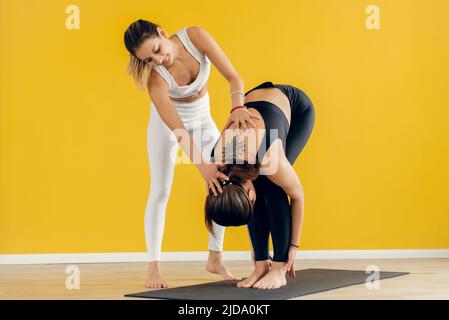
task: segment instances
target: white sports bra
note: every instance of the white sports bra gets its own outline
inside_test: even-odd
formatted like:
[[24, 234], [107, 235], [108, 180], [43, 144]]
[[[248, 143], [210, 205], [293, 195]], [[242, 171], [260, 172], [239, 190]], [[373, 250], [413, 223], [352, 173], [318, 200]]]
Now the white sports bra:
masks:
[[170, 88], [169, 92], [169, 96], [173, 98], [187, 98], [192, 96], [196, 94], [201, 90], [208, 80], [210, 73], [210, 61], [207, 56], [199, 51], [192, 42], [189, 37], [187, 33], [187, 27], [176, 32], [176, 34], [184, 46], [187, 50], [200, 64], [199, 72], [196, 79], [190, 84], [185, 86], [179, 86], [176, 82], [172, 76], [164, 66], [160, 65], [152, 67], [156, 71], [168, 82]]

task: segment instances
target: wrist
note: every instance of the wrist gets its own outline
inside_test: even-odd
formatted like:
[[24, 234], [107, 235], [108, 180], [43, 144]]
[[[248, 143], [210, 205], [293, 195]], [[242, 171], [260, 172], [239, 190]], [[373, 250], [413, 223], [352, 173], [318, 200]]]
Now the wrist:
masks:
[[234, 99], [234, 96], [242, 97], [245, 98], [245, 93], [243, 91], [237, 90], [230, 93], [232, 99], [233, 97]]
[[240, 81], [240, 79], [234, 79], [237, 81], [231, 81], [231, 86], [230, 97], [232, 102], [232, 106], [239, 105], [243, 104], [246, 96], [245, 95], [243, 87], [243, 82]]
[[234, 107], [233, 106], [230, 112], [231, 113], [239, 109], [246, 109], [247, 107], [243, 105], [238, 105]]
[[207, 165], [207, 164], [204, 160], [203, 158], [201, 162], [197, 164], [197, 167], [201, 173], [203, 172]]

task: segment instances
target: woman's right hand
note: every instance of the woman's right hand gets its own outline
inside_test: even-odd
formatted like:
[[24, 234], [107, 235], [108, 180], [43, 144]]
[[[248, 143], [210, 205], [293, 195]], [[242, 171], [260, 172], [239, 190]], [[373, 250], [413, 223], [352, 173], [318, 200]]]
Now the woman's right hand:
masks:
[[293, 246], [290, 246], [288, 254], [288, 261], [286, 265], [286, 270], [289, 275], [291, 278], [295, 278], [295, 268], [294, 264], [297, 251], [297, 248]]
[[223, 191], [221, 186], [221, 182], [217, 179], [220, 178], [227, 181], [228, 181], [229, 179], [230, 178], [223, 173], [218, 170], [219, 165], [213, 163], [209, 163], [203, 162], [203, 163], [200, 167], [200, 171], [206, 183], [206, 191], [208, 196], [209, 194], [209, 188], [215, 195], [219, 194], [216, 192], [218, 192], [222, 193]]
[[253, 128], [257, 128], [256, 124], [251, 118], [259, 119], [257, 118], [260, 118], [256, 115], [252, 113], [245, 107], [245, 108], [238, 109], [232, 112], [225, 126], [226, 129], [231, 123], [235, 123], [236, 127], [240, 128], [245, 131], [246, 130], [250, 127]]

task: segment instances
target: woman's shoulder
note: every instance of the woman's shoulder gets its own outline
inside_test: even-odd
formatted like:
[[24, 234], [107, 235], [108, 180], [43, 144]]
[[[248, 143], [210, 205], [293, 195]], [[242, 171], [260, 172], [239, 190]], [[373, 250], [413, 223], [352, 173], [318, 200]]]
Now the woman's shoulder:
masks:
[[148, 78], [147, 87], [148, 91], [154, 93], [155, 90], [165, 93], [169, 91], [169, 89], [170, 89], [168, 84], [159, 72], [155, 72], [155, 70], [153, 70], [150, 74]]
[[188, 34], [189, 36], [194, 35], [192, 36], [196, 36], [202, 32], [208, 32], [205, 29], [199, 26], [186, 26], [180, 30], [185, 30]]
[[204, 53], [204, 49], [207, 44], [207, 40], [211, 37], [207, 30], [199, 26], [188, 26], [182, 29], [187, 33], [187, 35], [196, 48], [203, 53]]
[[278, 138], [273, 141], [266, 152], [261, 162], [261, 174], [269, 176], [273, 176], [273, 179], [276, 179], [277, 177], [285, 175], [286, 170], [288, 171], [290, 166], [291, 166], [286, 156], [282, 141]]
[[201, 36], [201, 33], [206, 31], [206, 30], [199, 26], [186, 26], [182, 28], [175, 32], [175, 34], [179, 35], [180, 34], [185, 34], [192, 40], [193, 40], [192, 37], [195, 38], [199, 38], [197, 37]]

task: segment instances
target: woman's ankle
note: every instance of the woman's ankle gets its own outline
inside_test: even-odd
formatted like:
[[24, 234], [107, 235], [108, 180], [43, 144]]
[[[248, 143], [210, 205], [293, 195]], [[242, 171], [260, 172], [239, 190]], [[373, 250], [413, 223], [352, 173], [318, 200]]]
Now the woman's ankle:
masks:
[[160, 271], [160, 261], [156, 260], [148, 262], [148, 268], [149, 272], [155, 272], [159, 273]]
[[270, 265], [269, 260], [260, 260], [255, 262], [255, 269], [258, 270], [266, 270], [270, 268]]
[[208, 260], [211, 261], [221, 261], [222, 259], [222, 251], [219, 251], [209, 250], [209, 255]]
[[271, 268], [271, 270], [276, 271], [285, 271], [287, 263], [288, 262], [282, 262], [272, 261]]

